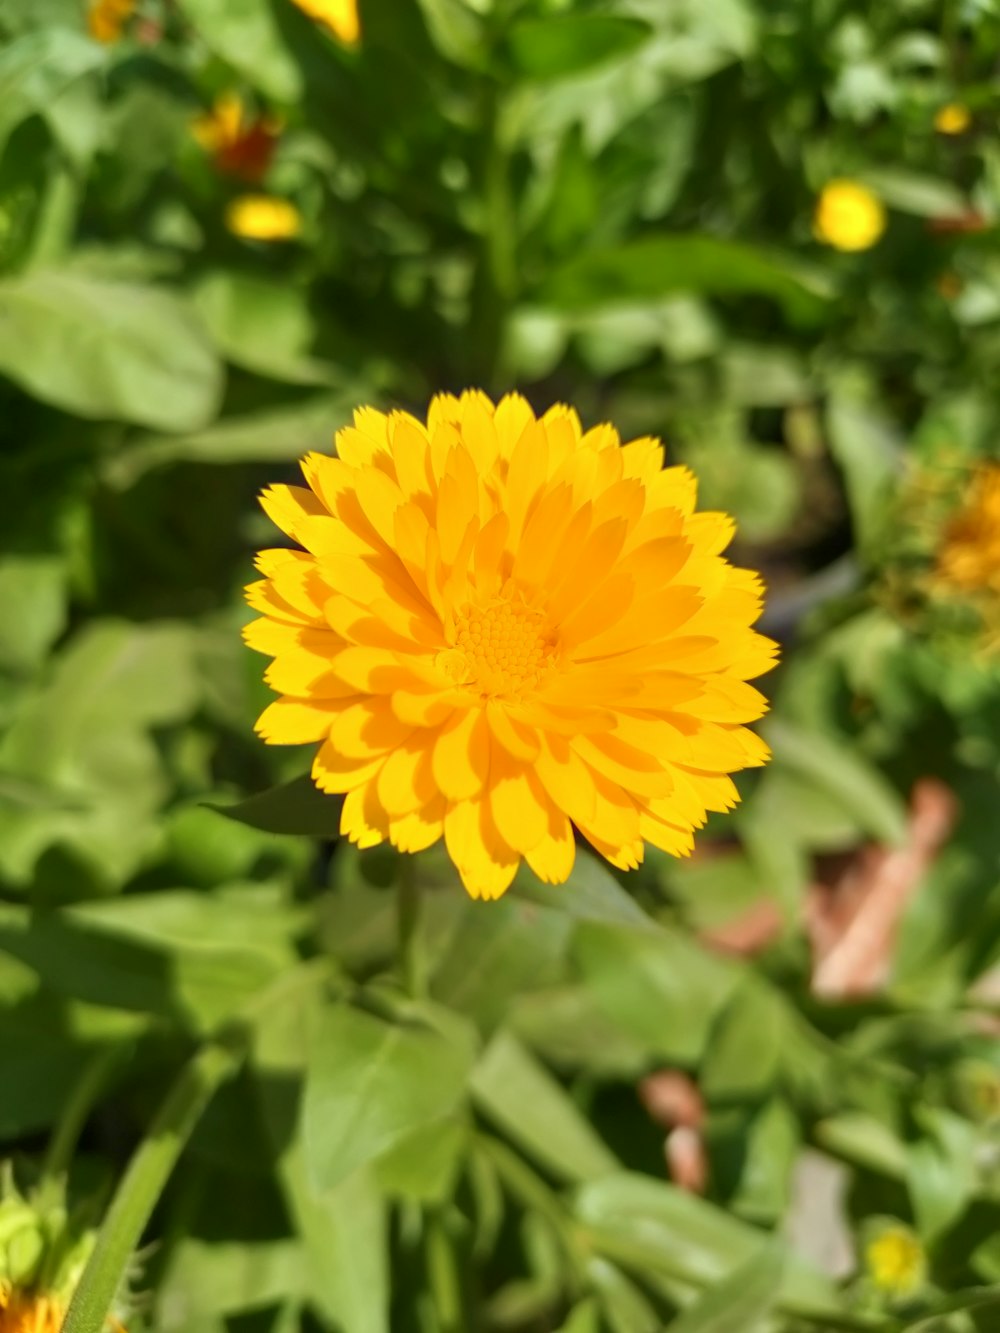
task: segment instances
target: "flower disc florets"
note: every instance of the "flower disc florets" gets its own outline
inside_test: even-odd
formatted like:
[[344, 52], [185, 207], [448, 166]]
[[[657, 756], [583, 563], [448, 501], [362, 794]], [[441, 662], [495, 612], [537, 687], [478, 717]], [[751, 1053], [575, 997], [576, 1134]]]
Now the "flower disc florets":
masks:
[[265, 578], [248, 588], [248, 601], [262, 615], [245, 630], [249, 645], [274, 657], [265, 679], [281, 696], [261, 715], [256, 728], [271, 744], [321, 742], [311, 772], [321, 790], [345, 794], [341, 830], [362, 847], [387, 839], [404, 852], [422, 849], [442, 836], [470, 894], [496, 898], [507, 888], [522, 858], [545, 882], [565, 881], [575, 859], [573, 825], [616, 867], [636, 867], [646, 841], [675, 855], [687, 854], [708, 810], [725, 811], [739, 799], [728, 773], [766, 761], [767, 746], [743, 725], [765, 712], [764, 696], [745, 682], [773, 665], [775, 646], [750, 628], [761, 608], [761, 580], [721, 558], [734, 529], [727, 515], [695, 512], [695, 478], [683, 467], [663, 468], [663, 447], [650, 437], [623, 445], [609, 424], [584, 432], [575, 411], [559, 405], [538, 419], [517, 394], [495, 405], [480, 392], [434, 398], [425, 424], [407, 413], [362, 409], [337, 437], [337, 458], [312, 453], [301, 464], [309, 487], [273, 486], [261, 497], [266, 512], [302, 549], [265, 550], [257, 561]]

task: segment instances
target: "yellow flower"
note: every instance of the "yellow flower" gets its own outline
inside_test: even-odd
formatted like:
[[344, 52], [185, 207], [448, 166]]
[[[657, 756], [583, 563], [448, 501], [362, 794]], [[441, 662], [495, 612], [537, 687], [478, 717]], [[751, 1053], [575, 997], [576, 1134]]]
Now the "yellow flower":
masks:
[[265, 195], [243, 195], [232, 200], [226, 210], [226, 225], [233, 234], [246, 239], [269, 241], [292, 239], [299, 235], [301, 228], [301, 216], [295, 205], [286, 199]]
[[868, 1243], [865, 1250], [866, 1266], [875, 1285], [888, 1294], [897, 1297], [904, 1297], [914, 1294], [923, 1284], [926, 1277], [926, 1260], [923, 1248], [916, 1236], [907, 1228], [900, 1224], [886, 1226]]
[[964, 593], [1000, 593], [1000, 463], [983, 463], [975, 470], [964, 501], [945, 528], [943, 540], [938, 553], [937, 572], [939, 581], [951, 589]]
[[292, 0], [295, 5], [304, 13], [324, 26], [337, 38], [345, 44], [354, 45], [360, 40], [360, 24], [357, 4], [357, 0]]
[[842, 179], [828, 181], [821, 191], [814, 216], [814, 233], [819, 240], [843, 251], [861, 251], [872, 247], [882, 235], [886, 226], [886, 214], [882, 202], [871, 190], [857, 182]]
[[54, 1297], [16, 1289], [7, 1281], [1, 1281], [0, 1286], [0, 1333], [59, 1333], [66, 1311], [61, 1301]]
[[113, 43], [120, 39], [126, 23], [132, 16], [136, 8], [135, 0], [90, 0], [88, 11], [88, 28], [91, 38], [104, 43]]
[[968, 129], [971, 123], [971, 114], [967, 107], [959, 103], [950, 103], [939, 108], [934, 119], [934, 127], [937, 132], [947, 135], [960, 135]]
[[544, 882], [565, 882], [574, 862], [573, 824], [614, 866], [637, 867], [646, 843], [685, 856], [708, 810], [726, 811], [740, 799], [729, 772], [766, 762], [768, 747], [744, 725], [765, 712], [766, 700], [746, 681], [773, 666], [775, 644], [750, 629], [761, 608], [761, 579], [721, 558], [735, 527], [726, 514], [695, 511], [696, 480], [684, 467], [663, 468], [663, 448], [651, 437], [623, 445], [610, 424], [584, 432], [574, 409], [556, 405], [538, 419], [516, 393], [494, 404], [478, 390], [432, 400], [426, 424], [406, 413], [361, 409], [336, 438], [338, 458], [310, 453], [301, 464], [310, 489], [280, 485], [265, 490], [261, 503], [273, 521], [305, 550], [264, 550], [257, 560], [264, 579], [248, 587], [248, 601], [262, 616], [246, 628], [247, 643], [274, 658], [265, 678], [279, 695], [256, 723], [259, 733], [272, 744], [320, 743], [311, 774], [322, 791], [345, 794], [340, 831], [363, 848], [387, 839], [402, 851], [418, 851], [442, 837], [470, 895], [492, 899], [504, 893], [523, 858]]
[[193, 136], [203, 149], [212, 155], [216, 169], [222, 173], [253, 182], [260, 181], [270, 166], [282, 127], [281, 121], [273, 117], [252, 117], [238, 94], [227, 92], [218, 97], [210, 111], [194, 119], [191, 128]]

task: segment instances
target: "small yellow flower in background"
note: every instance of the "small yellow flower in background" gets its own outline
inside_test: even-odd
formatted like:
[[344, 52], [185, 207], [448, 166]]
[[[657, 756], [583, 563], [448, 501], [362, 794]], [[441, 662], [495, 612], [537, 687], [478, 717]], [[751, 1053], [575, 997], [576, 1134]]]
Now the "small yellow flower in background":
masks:
[[663, 468], [663, 447], [651, 437], [623, 444], [610, 424], [584, 432], [574, 409], [557, 405], [538, 418], [518, 394], [494, 404], [479, 391], [433, 398], [425, 423], [406, 413], [362, 408], [336, 438], [337, 457], [310, 453], [301, 464], [309, 488], [273, 485], [261, 497], [266, 512], [301, 548], [264, 550], [257, 559], [263, 579], [247, 588], [248, 601], [261, 616], [245, 629], [248, 645], [274, 658], [264, 678], [279, 695], [258, 720], [257, 731], [272, 744], [319, 744], [311, 774], [322, 791], [345, 794], [340, 832], [363, 848], [388, 840], [403, 852], [417, 852], [441, 838], [473, 898], [499, 898], [524, 859], [542, 881], [564, 882], [574, 865], [574, 825], [615, 867], [637, 867], [647, 842], [673, 855], [687, 855], [708, 811], [730, 810], [740, 798], [729, 773], [766, 762], [769, 749], [746, 725], [766, 712], [766, 700], [747, 681], [773, 666], [776, 646], [751, 628], [762, 607], [762, 580], [722, 558], [735, 527], [726, 514], [696, 511], [696, 478], [684, 467]]
[[865, 1265], [873, 1284], [890, 1297], [905, 1298], [915, 1294], [923, 1285], [926, 1279], [926, 1254], [918, 1238], [908, 1227], [899, 1223], [884, 1226], [867, 1243], [864, 1253]]
[[946, 135], [960, 135], [970, 128], [972, 118], [969, 109], [960, 103], [950, 103], [941, 107], [937, 112], [934, 118], [934, 127], [937, 132]]
[[227, 227], [233, 234], [245, 239], [268, 241], [293, 239], [301, 233], [301, 215], [295, 205], [289, 200], [270, 195], [243, 195], [232, 200], [227, 208], [225, 218]]
[[15, 1290], [9, 1282], [0, 1282], [0, 1333], [59, 1333], [66, 1311], [64, 1305], [54, 1297]]
[[281, 121], [275, 117], [256, 117], [250, 114], [241, 97], [234, 92], [225, 92], [217, 98], [211, 110], [195, 119], [191, 127], [194, 138], [206, 152], [212, 155], [215, 167], [222, 173], [253, 182], [260, 181], [270, 166], [282, 127]]
[[880, 239], [886, 228], [886, 212], [881, 200], [869, 189], [860, 183], [844, 179], [828, 181], [821, 191], [814, 216], [814, 235], [821, 241], [843, 251], [856, 252], [870, 248]]
[[90, 0], [87, 17], [89, 35], [96, 40], [105, 43], [114, 43], [121, 38], [125, 25], [135, 12], [136, 0]]
[[324, 26], [339, 40], [348, 45], [357, 44], [361, 37], [357, 0], [293, 0], [294, 4], [304, 13]]
[[973, 471], [964, 499], [945, 528], [942, 543], [938, 551], [937, 574], [939, 582], [956, 591], [971, 594], [979, 592], [1000, 593], [1000, 463], [983, 463]]

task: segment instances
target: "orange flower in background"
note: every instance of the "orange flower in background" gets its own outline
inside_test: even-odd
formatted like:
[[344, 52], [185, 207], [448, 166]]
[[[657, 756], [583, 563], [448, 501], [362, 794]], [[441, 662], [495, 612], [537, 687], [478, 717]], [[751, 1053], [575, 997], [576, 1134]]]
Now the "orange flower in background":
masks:
[[274, 658], [265, 679], [279, 695], [256, 725], [269, 744], [319, 744], [311, 774], [322, 791], [345, 794], [340, 831], [363, 848], [388, 840], [401, 851], [416, 852], [442, 838], [471, 896], [495, 899], [506, 890], [523, 858], [542, 880], [562, 883], [573, 869], [575, 827], [616, 867], [636, 867], [648, 842], [674, 855], [687, 855], [708, 810], [726, 811], [740, 799], [729, 773], [766, 762], [768, 747], [744, 725], [763, 715], [767, 702], [747, 681], [773, 666], [776, 646], [751, 628], [761, 609], [761, 579], [722, 558], [735, 526], [726, 514], [695, 511], [696, 480], [684, 467], [663, 468], [663, 446], [650, 437], [622, 445], [612, 425], [583, 431], [575, 410], [558, 405], [539, 417], [514, 393], [495, 406], [483, 393], [436, 396], [425, 423], [406, 413], [362, 409], [336, 439], [338, 457], [310, 453], [301, 464], [309, 488], [274, 485], [261, 496], [266, 512], [302, 549], [264, 550], [257, 561], [264, 578], [246, 591], [260, 617], [245, 629], [250, 646]]
[[114, 43], [121, 38], [125, 26], [134, 13], [136, 6], [135, 0], [90, 0], [87, 17], [88, 30], [91, 37], [103, 43]]
[[870, 248], [881, 238], [886, 226], [886, 211], [881, 201], [867, 186], [844, 178], [828, 181], [821, 191], [814, 216], [814, 235], [821, 241], [845, 252], [857, 252]]
[[301, 233], [302, 220], [298, 208], [290, 201], [280, 197], [265, 195], [244, 195], [233, 199], [227, 207], [225, 218], [227, 228], [235, 235], [245, 239], [263, 241], [277, 241], [293, 239]]
[[2, 1282], [0, 1286], [0, 1333], [59, 1333], [66, 1311], [63, 1303], [53, 1297], [15, 1290], [9, 1282]]
[[937, 132], [945, 135], [954, 136], [962, 134], [970, 127], [972, 119], [971, 114], [967, 107], [959, 103], [950, 103], [940, 107], [934, 118], [934, 127]]
[[979, 592], [1000, 593], [1000, 463], [983, 463], [974, 470], [963, 502], [946, 527], [938, 554], [937, 571], [939, 581], [951, 589], [970, 594]]
[[293, 0], [294, 4], [304, 13], [325, 27], [339, 40], [347, 45], [356, 45], [361, 37], [357, 0]]
[[218, 97], [209, 112], [195, 119], [192, 125], [192, 134], [204, 150], [212, 155], [215, 168], [223, 174], [234, 176], [252, 183], [259, 182], [267, 172], [273, 158], [282, 127], [281, 121], [274, 117], [251, 117], [242, 99], [236, 93], [225, 93]]

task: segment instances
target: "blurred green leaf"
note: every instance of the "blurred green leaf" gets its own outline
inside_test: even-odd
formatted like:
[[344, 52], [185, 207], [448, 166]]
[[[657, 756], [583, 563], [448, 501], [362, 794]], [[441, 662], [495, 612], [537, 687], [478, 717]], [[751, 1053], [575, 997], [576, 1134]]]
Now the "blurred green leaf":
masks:
[[777, 1077], [786, 1026], [784, 1006], [778, 994], [755, 978], [749, 978], [736, 989], [719, 1018], [700, 1071], [699, 1085], [706, 1096], [714, 1103], [760, 1097], [766, 1094]]
[[670, 1324], [672, 1333], [752, 1333], [763, 1328], [779, 1297], [784, 1269], [784, 1257], [777, 1245], [763, 1244], [760, 1250], [727, 1278], [710, 1289]]
[[329, 1006], [319, 1019], [312, 1041], [303, 1099], [303, 1137], [305, 1158], [312, 1187], [319, 1191], [330, 1189], [367, 1162], [394, 1147], [416, 1129], [449, 1113], [461, 1099], [471, 1062], [472, 1050], [422, 1022], [392, 1023], [345, 1004]]
[[59, 557], [39, 555], [11, 555], [0, 561], [0, 604], [4, 608], [0, 620], [0, 668], [22, 673], [39, 665], [64, 627], [66, 618], [66, 574], [63, 562]]
[[483, 1113], [550, 1170], [568, 1181], [587, 1180], [615, 1171], [619, 1164], [594, 1131], [583, 1114], [553, 1077], [506, 1031], [495, 1036], [475, 1067], [471, 1081], [474, 1102]]
[[805, 323], [820, 321], [831, 292], [823, 277], [747, 244], [701, 235], [663, 235], [634, 240], [613, 248], [583, 253], [557, 270], [544, 282], [539, 295], [547, 303], [573, 310], [687, 292], [716, 296], [755, 294], [774, 298], [793, 321]]
[[507, 51], [515, 70], [523, 76], [534, 79], [550, 79], [566, 76], [630, 53], [650, 38], [653, 29], [640, 20], [612, 15], [564, 13], [540, 18], [527, 17], [516, 20], [507, 32]]
[[0, 49], [0, 156], [12, 132], [22, 121], [35, 114], [49, 116], [61, 93], [87, 74], [98, 69], [105, 63], [106, 53], [101, 47], [68, 27], [56, 26], [26, 33]]
[[732, 966], [714, 957], [684, 935], [666, 928], [658, 930], [584, 922], [576, 928], [572, 951], [585, 983], [608, 1016], [662, 1058], [690, 1065], [700, 1058], [717, 1015], [733, 993], [739, 975]]
[[172, 431], [194, 430], [206, 424], [218, 411], [223, 387], [221, 368], [197, 318], [181, 298], [163, 289], [102, 280], [68, 271], [39, 270], [0, 282], [0, 372], [42, 400], [87, 418], [112, 418]]
[[831, 452], [842, 469], [858, 542], [863, 550], [871, 550], [874, 543], [883, 538], [888, 511], [887, 502], [899, 480], [903, 464], [902, 442], [897, 431], [880, 408], [847, 380], [833, 385], [828, 402], [827, 419]]
[[157, 1324], [166, 1331], [189, 1329], [194, 1321], [209, 1316], [227, 1316], [264, 1308], [290, 1297], [301, 1297], [305, 1285], [304, 1258], [300, 1242], [291, 1240], [266, 1243], [210, 1243], [186, 1238], [174, 1251], [157, 1295]]
[[772, 716], [761, 729], [774, 750], [774, 765], [815, 783], [858, 822], [859, 826], [880, 841], [895, 845], [903, 844], [906, 836], [907, 818], [904, 802], [873, 765], [857, 754], [847, 743], [816, 732], [808, 731]]
[[298, 101], [303, 94], [303, 77], [300, 69], [285, 41], [277, 3], [273, 0], [181, 0], [180, 7], [211, 51], [234, 68], [253, 86], [280, 102], [291, 103]]
[[440, 1204], [452, 1193], [469, 1141], [469, 1127], [460, 1115], [448, 1115], [421, 1126], [398, 1142], [378, 1159], [373, 1168], [380, 1189], [388, 1195], [430, 1204]]
[[472, 69], [480, 68], [486, 62], [487, 48], [485, 24], [478, 8], [467, 0], [417, 0], [433, 44], [443, 56], [459, 65]]

